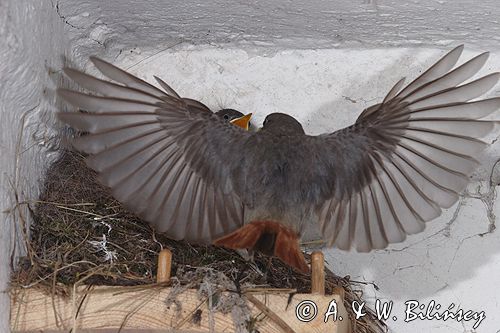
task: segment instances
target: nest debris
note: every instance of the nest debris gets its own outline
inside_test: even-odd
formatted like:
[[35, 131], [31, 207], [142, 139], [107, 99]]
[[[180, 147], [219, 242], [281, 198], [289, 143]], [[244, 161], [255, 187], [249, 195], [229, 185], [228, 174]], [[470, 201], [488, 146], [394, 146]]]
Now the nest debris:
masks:
[[[295, 289], [298, 293], [309, 293], [311, 285], [310, 276], [296, 272], [276, 258], [255, 253], [255, 266], [251, 265], [234, 251], [209, 245], [196, 245], [181, 241], [172, 240], [161, 234], [156, 234], [148, 224], [124, 209], [122, 205], [112, 197], [108, 189], [97, 181], [95, 172], [87, 167], [81, 154], [70, 151], [62, 151], [59, 159], [48, 169], [41, 193], [32, 210], [33, 220], [27, 245], [27, 255], [21, 259], [17, 270], [12, 274], [12, 286], [34, 287], [61, 294], [68, 294], [74, 284], [129, 286], [155, 284], [155, 272], [158, 253], [163, 248], [168, 248], [173, 252], [172, 273], [179, 285], [199, 288], [205, 280], [201, 278], [193, 284], [192, 275], [209, 270], [226, 277], [238, 288], [242, 286]], [[338, 286], [345, 290], [345, 304], [356, 333], [376, 333], [388, 331], [385, 323], [379, 320], [371, 309], [367, 309], [367, 315], [355, 321], [351, 305], [354, 300], [361, 302], [362, 293], [357, 282], [350, 281], [349, 277], [340, 277], [326, 269], [325, 292], [330, 295]], [[306, 253], [306, 260], [310, 261], [310, 257]]]

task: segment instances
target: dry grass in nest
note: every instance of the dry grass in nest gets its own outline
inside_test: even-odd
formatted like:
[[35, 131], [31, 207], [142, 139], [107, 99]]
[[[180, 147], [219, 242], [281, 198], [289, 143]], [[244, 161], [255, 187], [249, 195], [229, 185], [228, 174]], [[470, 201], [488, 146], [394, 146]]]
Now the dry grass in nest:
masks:
[[[194, 245], [181, 241], [175, 241], [153, 231], [149, 225], [127, 211], [113, 198], [108, 190], [97, 182], [95, 173], [86, 166], [81, 155], [74, 152], [64, 151], [59, 159], [48, 170], [40, 198], [34, 207], [28, 255], [22, 260], [12, 279], [14, 285], [45, 288], [64, 293], [66, 289], [60, 286], [70, 286], [74, 284], [113, 285], [127, 286], [153, 284], [158, 252], [163, 248], [168, 248], [173, 252], [172, 276], [177, 276], [179, 284], [193, 286], [192, 276], [199, 272], [212, 271], [225, 276], [238, 288], [242, 286], [295, 289], [298, 293], [309, 293], [311, 285], [310, 276], [296, 272], [276, 258], [271, 258], [261, 254], [256, 254], [254, 267], [233, 251], [212, 246]], [[360, 301], [361, 293], [347, 277], [342, 278], [327, 270], [325, 284], [327, 293], [331, 293], [337, 287], [344, 287], [346, 307], [353, 320], [353, 315], [350, 304], [355, 300]], [[386, 332], [386, 325], [377, 319], [371, 310], [367, 315], [357, 320], [354, 331], [362, 333]]]

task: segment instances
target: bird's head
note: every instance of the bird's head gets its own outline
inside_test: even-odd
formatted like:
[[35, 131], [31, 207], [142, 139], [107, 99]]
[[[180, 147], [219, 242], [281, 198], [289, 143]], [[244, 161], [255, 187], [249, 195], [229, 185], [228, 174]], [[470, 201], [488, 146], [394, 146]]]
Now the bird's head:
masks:
[[289, 115], [282, 113], [272, 113], [267, 116], [264, 121], [262, 129], [269, 132], [274, 134], [285, 135], [290, 135], [305, 134], [302, 125], [296, 119]]
[[251, 127], [250, 121], [252, 114], [250, 113], [246, 115], [236, 110], [232, 109], [222, 109], [215, 113], [221, 117], [225, 120], [232, 123], [232, 124], [247, 130]]

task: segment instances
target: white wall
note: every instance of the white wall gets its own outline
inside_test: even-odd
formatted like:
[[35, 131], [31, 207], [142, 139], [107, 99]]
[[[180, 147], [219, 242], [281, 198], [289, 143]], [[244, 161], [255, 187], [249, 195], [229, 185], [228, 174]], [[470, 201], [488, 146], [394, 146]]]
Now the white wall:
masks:
[[[0, 1], [0, 178], [0, 332], [8, 332], [9, 305], [8, 287], [11, 253], [22, 244], [16, 244], [15, 239], [20, 234], [18, 226], [20, 221], [18, 212], [12, 211], [16, 203], [14, 194], [17, 192], [19, 202], [36, 198], [40, 177], [51, 156], [54, 140], [49, 139], [54, 137], [50, 125], [53, 121], [54, 98], [50, 88], [54, 86], [53, 81], [58, 79], [59, 73], [50, 71], [59, 69], [67, 45], [62, 23], [49, 1], [12, 0], [14, 1]], [[26, 208], [23, 204], [21, 208], [23, 216], [29, 218]]]
[[[12, 196], [8, 188], [8, 180], [13, 178], [25, 197], [33, 198], [39, 176], [50, 157], [50, 147], [53, 95], [43, 89], [59, 79], [58, 74], [48, 75], [47, 66], [58, 70], [66, 47], [71, 47], [71, 62], [77, 66], [85, 66], [88, 55], [96, 54], [116, 63], [151, 81], [153, 73], [162, 77], [184, 96], [200, 99], [212, 107], [232, 107], [256, 113], [256, 120], [261, 122], [266, 114], [277, 111], [289, 112], [304, 123], [307, 131], [314, 134], [348, 125], [364, 107], [381, 100], [391, 85], [402, 76], [413, 77], [446, 50], [461, 43], [466, 43], [468, 57], [482, 50], [492, 50], [492, 56], [484, 71], [500, 70], [499, 24], [500, 10], [496, 0], [471, 1], [431, 0], [408, 1], [358, 0], [292, 2], [283, 0], [269, 2], [216, 0], [212, 1], [134, 1], [128, 0], [88, 1], [64, 0], [34, 4], [28, 1], [3, 0], [0, 4], [0, 80], [1, 154], [1, 205], [6, 208], [12, 206]], [[470, 332], [471, 323], [428, 321], [402, 322], [403, 301], [410, 299], [426, 302], [433, 299], [446, 306], [453, 302], [465, 309], [484, 310], [487, 317], [477, 332], [500, 332], [500, 292], [492, 285], [500, 279], [500, 236], [497, 230], [479, 237], [491, 227], [487, 213], [499, 213], [496, 205], [490, 211], [480, 199], [465, 199], [456, 219], [449, 223], [456, 209], [450, 209], [439, 219], [430, 223], [426, 231], [386, 250], [363, 254], [328, 251], [327, 258], [334, 271], [355, 279], [375, 282], [381, 290], [368, 287], [366, 297], [394, 300], [395, 313], [401, 319], [388, 322], [394, 332]], [[488, 190], [485, 184], [500, 148], [497, 143], [483, 155], [484, 165], [475, 176], [471, 191], [480, 185], [483, 193]], [[7, 256], [11, 246], [9, 223], [4, 223], [0, 236], [1, 289], [5, 289]], [[493, 196], [484, 202], [494, 203], [497, 193]], [[500, 95], [500, 88], [496, 87], [492, 94]], [[4, 308], [0, 308], [4, 319], [7, 314]], [[17, 143], [22, 132], [21, 145]]]
[[[279, 46], [303, 49], [341, 47], [364, 48], [369, 47], [415, 45], [445, 45], [455, 40], [487, 48], [496, 47], [500, 38], [500, 27], [498, 23], [498, 2], [494, 0], [475, 1], [471, 0], [319, 0], [299, 1], [283, 0], [261, 1], [257, 0], [243, 1], [214, 0], [210, 1], [189, 0], [175, 1], [152, 0], [139, 2], [134, 0], [111, 0], [103, 1], [59, 0], [59, 11], [71, 27], [72, 37], [79, 41], [78, 52], [84, 54], [104, 50], [114, 57], [121, 51], [128, 52], [134, 47], [149, 48], [159, 51], [181, 41], [196, 45], [238, 43], [264, 46], [268, 52]], [[94, 43], [95, 50], [89, 49]]]

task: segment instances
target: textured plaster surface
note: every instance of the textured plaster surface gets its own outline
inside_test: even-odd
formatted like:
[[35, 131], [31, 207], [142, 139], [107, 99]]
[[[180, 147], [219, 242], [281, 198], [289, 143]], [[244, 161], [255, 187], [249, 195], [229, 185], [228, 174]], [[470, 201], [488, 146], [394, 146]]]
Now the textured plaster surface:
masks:
[[151, 0], [138, 2], [133, 0], [86, 1], [74, 0], [58, 0], [58, 12], [72, 29], [73, 37], [84, 41], [73, 44], [84, 54], [88, 53], [88, 46], [97, 44], [117, 52], [125, 51], [124, 47], [149, 47], [155, 45], [158, 50], [180, 42], [187, 42], [191, 44], [230, 43], [240, 43], [266, 46], [269, 52], [279, 46], [306, 49], [322, 47], [350, 47], [361, 48], [387, 46], [428, 45], [433, 46], [448, 43], [455, 40], [465, 40], [484, 47], [498, 47], [500, 34], [498, 1], [494, 0], [473, 1], [469, 0], [411, 0], [407, 1], [389, 0], [322, 0], [298, 1], [284, 0], [262, 1], [229, 1], [225, 0], [203, 1], [194, 0], [180, 1]]
[[[463, 43], [469, 46], [465, 55], [470, 56], [484, 50], [491, 50], [493, 55], [483, 71], [500, 71], [499, 23], [500, 9], [496, 0], [472, 1], [419, 0], [407, 1], [319, 1], [297, 2], [280, 0], [270, 1], [140, 1], [122, 0], [94, 1], [56, 0], [41, 2], [0, 0], [0, 96], [1, 156], [0, 205], [8, 213], [15, 203], [12, 188], [16, 189], [20, 201], [35, 197], [40, 174], [53, 155], [53, 111], [58, 105], [51, 90], [55, 84], [61, 84], [59, 72], [65, 50], [70, 50], [68, 59], [75, 67], [86, 68], [88, 55], [99, 55], [152, 82], [152, 74], [160, 76], [185, 97], [197, 98], [211, 107], [231, 107], [254, 113], [259, 124], [266, 114], [278, 111], [290, 113], [302, 121], [310, 135], [348, 126], [364, 108], [381, 100], [390, 87], [402, 76], [412, 78], [450, 47]], [[352, 279], [376, 283], [366, 287], [365, 295], [372, 303], [376, 299], [393, 300], [397, 321], [388, 321], [393, 332], [471, 332], [472, 322], [426, 321], [403, 322], [404, 301], [413, 299], [426, 303], [433, 299], [445, 307], [454, 303], [467, 310], [485, 311], [487, 317], [476, 332], [500, 332], [500, 294], [495, 285], [500, 279], [500, 235], [494, 228], [495, 217], [498, 213], [495, 190], [500, 178], [495, 172], [490, 188], [491, 170], [499, 155], [500, 147], [496, 143], [481, 157], [482, 165], [461, 202], [428, 225], [425, 231], [387, 249], [367, 254], [347, 253], [331, 249], [325, 253], [330, 267], [340, 275], [350, 275]], [[19, 214], [2, 213], [3, 224], [0, 235], [0, 332], [7, 332], [7, 299], [5, 293], [11, 251], [14, 247], [12, 221], [19, 221]], [[498, 85], [490, 94], [500, 95]]]
[[67, 41], [63, 29], [63, 24], [48, 1], [27, 1], [0, 1], [0, 172], [0, 333], [9, 332], [9, 299], [7, 291], [11, 261], [15, 260], [12, 252], [22, 251], [22, 243], [17, 241], [21, 235], [20, 228], [22, 221], [30, 217], [23, 200], [35, 199], [41, 175], [45, 167], [51, 158], [54, 145], [53, 132], [50, 125], [53, 121], [54, 97], [50, 89], [58, 79], [58, 75], [50, 68], [60, 68], [62, 58]]

